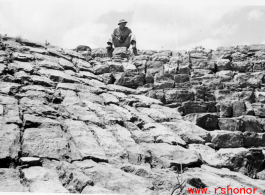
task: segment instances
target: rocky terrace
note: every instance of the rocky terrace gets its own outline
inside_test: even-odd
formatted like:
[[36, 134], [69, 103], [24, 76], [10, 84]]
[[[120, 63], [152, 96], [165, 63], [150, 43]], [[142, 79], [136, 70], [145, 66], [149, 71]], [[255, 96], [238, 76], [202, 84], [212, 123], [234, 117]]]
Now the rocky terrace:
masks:
[[173, 194], [174, 187], [179, 183], [178, 179], [186, 182], [182, 194], [188, 194], [187, 188], [208, 188], [209, 194], [215, 194], [215, 188], [237, 187], [246, 188], [257, 188], [256, 193], [265, 194], [265, 149], [265, 84], [264, 72], [265, 60], [265, 45], [256, 45], [228, 47], [221, 47], [214, 51], [198, 47], [189, 51], [154, 51], [150, 50], [138, 51], [138, 55], [134, 56], [123, 48], [115, 49], [113, 59], [106, 58], [105, 48], [94, 49], [90, 52], [78, 52], [32, 41], [9, 37], [2, 37], [0, 44], [0, 192], [56, 192], [94, 194], [101, 193], [167, 195], [178, 194], [178, 190]]

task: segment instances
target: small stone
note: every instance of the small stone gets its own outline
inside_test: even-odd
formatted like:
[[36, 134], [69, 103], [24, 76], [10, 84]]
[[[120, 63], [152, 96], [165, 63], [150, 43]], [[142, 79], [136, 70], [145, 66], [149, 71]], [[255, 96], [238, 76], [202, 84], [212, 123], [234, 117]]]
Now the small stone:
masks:
[[20, 160], [21, 165], [37, 166], [39, 166], [41, 164], [40, 159], [41, 158], [33, 157], [21, 157]]

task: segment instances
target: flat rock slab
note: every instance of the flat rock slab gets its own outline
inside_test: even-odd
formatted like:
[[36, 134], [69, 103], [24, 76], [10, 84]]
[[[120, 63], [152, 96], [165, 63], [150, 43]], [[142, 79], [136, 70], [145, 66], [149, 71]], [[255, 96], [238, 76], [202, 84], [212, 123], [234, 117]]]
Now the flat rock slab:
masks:
[[119, 157], [125, 154], [126, 152], [126, 148], [123, 147], [121, 143], [119, 143], [119, 142], [115, 136], [110, 130], [111, 129], [104, 129], [94, 125], [92, 126], [90, 126], [90, 127], [98, 141], [100, 146], [103, 148], [107, 157]]
[[36, 75], [34, 75], [30, 77], [32, 81], [35, 85], [42, 85], [48, 87], [54, 86], [54, 82], [49, 79], [50, 78], [38, 76]]
[[99, 96], [102, 97], [105, 103], [110, 104], [108, 103], [118, 104], [119, 103], [119, 99], [114, 95], [108, 93], [104, 93]]
[[194, 99], [194, 93], [188, 90], [172, 89], [170, 90], [165, 90], [165, 99], [166, 103], [182, 102], [189, 101], [193, 101]]
[[53, 170], [50, 170], [46, 168], [37, 166], [36, 166], [25, 169], [23, 169], [22, 172], [23, 179], [28, 186], [30, 192], [47, 193], [68, 193], [68, 190], [64, 188], [59, 180], [58, 174]]
[[8, 94], [13, 91], [11, 90], [14, 89], [20, 86], [19, 84], [15, 83], [5, 82], [1, 82], [0, 85], [0, 93], [4, 94]]
[[201, 144], [189, 144], [188, 147], [191, 150], [197, 151], [201, 156], [203, 161], [207, 164], [214, 167], [219, 167], [219, 168], [223, 166], [226, 160], [229, 160], [226, 158], [224, 158], [215, 151], [216, 150], [208, 146]]
[[31, 128], [25, 129], [23, 136], [22, 149], [22, 155], [24, 156], [35, 157], [42, 157], [58, 159], [64, 159], [64, 157], [69, 156], [69, 149], [68, 140], [66, 135], [61, 129], [57, 127], [57, 128], [53, 127], [55, 128]]
[[104, 151], [102, 147], [100, 147], [96, 138], [93, 134], [93, 129], [92, 129], [83, 122], [81, 121], [76, 121], [68, 119], [65, 122], [67, 132], [70, 136], [71, 141], [70, 142], [71, 156], [73, 160], [81, 160], [85, 158], [94, 158], [99, 159], [106, 160], [106, 156]]
[[83, 78], [91, 79], [95, 79], [99, 81], [103, 81], [104, 80], [100, 77], [88, 71], [79, 71], [79, 72], [75, 74], [75, 76]]
[[85, 174], [93, 178], [94, 186], [103, 186], [107, 189], [113, 193], [122, 194], [130, 194], [139, 195], [144, 194], [149, 195], [153, 194], [153, 190], [152, 190], [154, 186], [151, 181], [143, 177], [142, 177], [128, 173], [125, 172], [120, 169], [116, 168], [109, 164], [105, 163], [103, 164], [99, 164], [96, 166], [92, 168], [88, 169], [85, 170]]
[[29, 114], [24, 114], [23, 118], [24, 124], [24, 128], [41, 127], [61, 127], [61, 123], [55, 120], [49, 118], [41, 117]]
[[174, 121], [178, 120], [182, 118], [179, 112], [175, 109], [170, 108], [157, 105], [153, 105], [149, 108], [142, 107], [138, 107], [137, 110], [143, 114], [148, 116], [154, 120], [158, 122], [169, 121]]
[[21, 99], [20, 98], [19, 105], [20, 111], [23, 111], [24, 114], [28, 114], [46, 117], [48, 116], [52, 116], [55, 118], [59, 113], [53, 108], [49, 106], [44, 104], [42, 101], [38, 100], [32, 100], [26, 97]]
[[8, 124], [14, 124], [21, 125], [22, 123], [22, 122], [19, 115], [19, 110], [18, 105], [7, 105], [3, 106], [4, 108], [3, 121]]
[[25, 72], [30, 72], [32, 71], [34, 66], [33, 65], [32, 63], [26, 62], [14, 61], [14, 62], [9, 64], [8, 67], [9, 70], [15, 73], [16, 72], [20, 71], [21, 70]]
[[76, 68], [73, 63], [63, 58], [59, 58], [59, 64], [66, 70], [73, 70], [75, 73], [76, 69]]
[[162, 105], [162, 102], [158, 100], [151, 98], [148, 97], [143, 95], [129, 95], [128, 98], [132, 97], [133, 98], [134, 98], [139, 102], [135, 103], [135, 106], [140, 107], [148, 107], [154, 104], [158, 105]]
[[204, 143], [208, 141], [210, 141], [211, 137], [209, 132], [194, 124], [188, 121], [180, 120], [179, 120], [175, 122], [163, 122], [162, 124], [168, 127], [178, 135], [186, 142], [191, 144], [192, 143]]
[[20, 53], [16, 52], [12, 54], [13, 58], [16, 60], [25, 62], [32, 61], [34, 60], [34, 56], [32, 54]]
[[13, 98], [15, 97], [4, 95], [0, 95], [0, 104], [5, 105], [17, 105], [18, 103], [17, 99]]
[[73, 62], [77, 68], [81, 71], [86, 71], [93, 72], [93, 68], [91, 64], [90, 63], [86, 61], [81, 59], [76, 59], [76, 57], [73, 61]]
[[80, 120], [86, 122], [91, 122], [97, 124], [102, 124], [104, 122], [102, 118], [97, 115], [94, 111], [92, 111], [87, 107], [82, 107], [78, 105], [68, 105], [70, 106], [66, 106], [65, 108], [71, 116], [72, 119]]
[[28, 191], [27, 187], [23, 186], [20, 181], [20, 174], [19, 170], [15, 169], [9, 169], [1, 168], [0, 171], [0, 191], [3, 192], [28, 192]]
[[44, 68], [57, 70], [64, 71], [64, 68], [56, 62], [45, 60], [41, 61], [40, 61], [37, 63], [39, 66]]
[[105, 188], [97, 186], [87, 186], [82, 190], [82, 194], [113, 194], [114, 192]]
[[4, 159], [9, 158], [13, 159], [17, 157], [18, 157], [18, 153], [20, 150], [20, 145], [21, 147], [20, 140], [20, 132], [18, 128], [17, 129], [15, 125], [5, 125], [1, 131], [0, 129], [0, 148], [1, 146], [0, 155], [0, 159]]
[[178, 145], [185, 146], [186, 144], [186, 142], [179, 136], [173, 131], [169, 128], [161, 124], [157, 123], [148, 123], [143, 126], [142, 130], [135, 130], [131, 129], [131, 133], [136, 137], [133, 139], [137, 139], [138, 142], [155, 143], [166, 143], [174, 145]]
[[107, 88], [111, 91], [120, 92], [127, 94], [136, 94], [136, 90], [135, 89], [131, 89], [126, 87], [121, 86], [112, 84], [109, 84], [108, 86], [107, 84]]
[[201, 159], [199, 155], [196, 151], [183, 148], [184, 147], [177, 146], [173, 146], [168, 144], [162, 143], [158, 143], [156, 144], [141, 144], [145, 149], [151, 152], [153, 162], [151, 162], [152, 165], [161, 168], [165, 167], [164, 168], [173, 166], [177, 166], [179, 168], [182, 163], [183, 168], [184, 167], [196, 166], [200, 166], [202, 163]]
[[77, 79], [66, 73], [65, 73], [62, 71], [50, 69], [45, 69], [43, 68], [39, 70], [40, 74], [41, 74], [47, 77], [53, 81], [53, 82], [57, 82], [74, 83], [79, 83], [81, 82]]

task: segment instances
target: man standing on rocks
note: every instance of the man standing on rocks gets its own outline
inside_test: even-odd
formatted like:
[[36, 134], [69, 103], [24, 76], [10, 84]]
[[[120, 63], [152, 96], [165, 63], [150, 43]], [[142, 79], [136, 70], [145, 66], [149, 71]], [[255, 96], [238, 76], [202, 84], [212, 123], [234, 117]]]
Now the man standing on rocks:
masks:
[[134, 55], [138, 54], [137, 53], [136, 44], [136, 39], [134, 35], [132, 33], [131, 28], [130, 30], [127, 26], [126, 28], [127, 21], [123, 19], [121, 19], [118, 24], [119, 26], [118, 28], [114, 29], [114, 31], [107, 43], [109, 45], [105, 48], [107, 48], [107, 51], [108, 57], [112, 57], [112, 53], [114, 49], [113, 49], [112, 45], [114, 45], [115, 49], [117, 47], [125, 47], [128, 49], [132, 44], [132, 47]]

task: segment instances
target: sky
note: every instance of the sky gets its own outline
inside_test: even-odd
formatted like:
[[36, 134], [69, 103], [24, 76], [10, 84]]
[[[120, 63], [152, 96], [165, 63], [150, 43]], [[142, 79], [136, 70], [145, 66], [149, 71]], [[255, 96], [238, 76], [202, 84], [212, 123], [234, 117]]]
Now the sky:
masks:
[[79, 45], [86, 45], [92, 48], [106, 47], [106, 43], [114, 29], [118, 27], [118, 20], [123, 19], [128, 21], [127, 25], [136, 36], [138, 49], [167, 50], [182, 50], [191, 49], [197, 46], [201, 46], [211, 49], [215, 49], [220, 46], [230, 46], [256, 44], [265, 44], [265, 2], [257, 0], [248, 1], [238, 0], [171, 0], [104, 0], [0, 0], [0, 34], [6, 34], [10, 36], [20, 36], [25, 39], [44, 43], [46, 40], [52, 44], [60, 47], [72, 49]]

